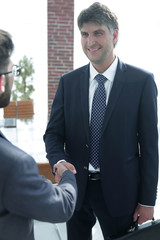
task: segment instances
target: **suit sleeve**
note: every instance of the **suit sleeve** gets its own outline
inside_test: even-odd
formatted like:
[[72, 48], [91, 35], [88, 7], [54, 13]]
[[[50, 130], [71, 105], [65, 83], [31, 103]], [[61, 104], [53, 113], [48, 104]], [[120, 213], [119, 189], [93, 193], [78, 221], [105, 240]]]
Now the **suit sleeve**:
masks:
[[51, 113], [50, 118], [44, 137], [45, 146], [46, 146], [47, 157], [50, 163], [51, 167], [57, 162], [62, 159], [68, 160], [66, 155], [65, 152], [64, 146], [65, 142], [65, 128], [64, 109], [64, 93], [63, 80], [63, 76], [60, 80], [58, 88], [52, 105]]
[[158, 140], [157, 117], [157, 89], [153, 77], [148, 77], [143, 89], [143, 93], [141, 97], [141, 102], [139, 110], [139, 117], [138, 134], [140, 146], [140, 182], [139, 197], [139, 201], [141, 204], [153, 206], [155, 205], [155, 202], [157, 193], [158, 171]]
[[75, 207], [77, 194], [77, 189], [75, 177], [72, 173], [68, 170], [63, 173], [62, 178], [59, 185], [53, 184], [50, 181], [39, 175], [37, 165], [35, 161], [28, 155], [22, 152], [21, 156], [17, 156], [17, 159], [19, 159], [10, 170], [7, 175], [7, 180], [5, 185], [3, 198], [5, 207], [8, 211], [14, 214], [33, 219], [54, 223], [63, 222], [68, 220], [72, 215]]

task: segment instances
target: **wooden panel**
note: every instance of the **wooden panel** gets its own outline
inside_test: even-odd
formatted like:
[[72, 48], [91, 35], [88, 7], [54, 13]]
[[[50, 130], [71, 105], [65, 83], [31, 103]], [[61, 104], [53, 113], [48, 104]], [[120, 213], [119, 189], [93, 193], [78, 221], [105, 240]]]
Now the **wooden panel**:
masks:
[[54, 176], [53, 176], [51, 167], [49, 163], [47, 162], [43, 162], [45, 163], [37, 163], [39, 170], [39, 174], [44, 176], [48, 179], [53, 183], [55, 183], [55, 181]]
[[4, 107], [4, 118], [9, 118], [26, 119], [31, 119], [33, 116], [34, 115], [33, 104], [32, 100], [26, 100], [24, 101], [11, 101], [9, 104], [5, 109]]
[[16, 118], [16, 102], [15, 101], [11, 101], [8, 106], [4, 108], [4, 118]]
[[27, 101], [18, 101], [17, 104], [17, 116], [19, 119], [26, 118], [32, 118], [34, 113], [33, 108], [33, 102], [29, 100], [25, 100]]

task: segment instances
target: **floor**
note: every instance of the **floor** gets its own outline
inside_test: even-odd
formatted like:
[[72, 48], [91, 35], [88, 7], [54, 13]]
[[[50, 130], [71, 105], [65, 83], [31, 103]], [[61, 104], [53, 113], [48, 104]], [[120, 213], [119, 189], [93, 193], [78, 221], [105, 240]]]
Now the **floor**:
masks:
[[[11, 123], [14, 125], [16, 125], [16, 127], [5, 127], [3, 126], [7, 124], [1, 116], [0, 119], [1, 130], [6, 136], [10, 141], [19, 147], [33, 156], [37, 162], [42, 162], [47, 161], [46, 158], [45, 149], [43, 141], [43, 135], [45, 131], [46, 125], [47, 120], [41, 116], [36, 115], [33, 120], [26, 121], [17, 120]], [[35, 240], [67, 240], [66, 235], [66, 227], [65, 223], [59, 224], [55, 224], [45, 223], [37, 221], [34, 221], [35, 231]], [[99, 225], [98, 221], [93, 229], [93, 240], [103, 240], [102, 234]], [[155, 219], [160, 218], [160, 195], [158, 191], [158, 195], [157, 204], [155, 210]]]

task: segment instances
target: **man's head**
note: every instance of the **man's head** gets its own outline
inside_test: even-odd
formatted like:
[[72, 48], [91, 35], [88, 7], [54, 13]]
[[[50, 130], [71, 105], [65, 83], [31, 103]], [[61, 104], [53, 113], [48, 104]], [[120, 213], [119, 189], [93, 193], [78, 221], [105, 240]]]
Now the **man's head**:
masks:
[[82, 10], [78, 17], [78, 26], [80, 30], [83, 26], [84, 23], [88, 23], [91, 22], [100, 25], [104, 25], [108, 27], [109, 31], [113, 33], [115, 29], [119, 29], [118, 19], [117, 19], [116, 15], [112, 12], [111, 11], [108, 7], [98, 2], [93, 3], [91, 6], [86, 9]]
[[98, 72], [103, 73], [111, 64], [114, 60], [115, 58], [114, 51], [113, 51], [118, 39], [118, 32], [119, 28], [117, 18], [106, 6], [96, 2], [86, 9], [81, 12], [78, 18], [78, 24], [81, 34], [81, 41], [82, 47], [84, 52], [95, 68]]
[[[2, 30], [0, 30], [0, 108], [7, 106], [9, 102], [11, 93], [12, 83], [13, 85], [13, 80], [12, 67], [13, 65], [10, 58], [14, 49], [14, 45], [12, 41], [11, 36], [10, 34]], [[10, 73], [8, 75], [8, 72], [12, 72]]]

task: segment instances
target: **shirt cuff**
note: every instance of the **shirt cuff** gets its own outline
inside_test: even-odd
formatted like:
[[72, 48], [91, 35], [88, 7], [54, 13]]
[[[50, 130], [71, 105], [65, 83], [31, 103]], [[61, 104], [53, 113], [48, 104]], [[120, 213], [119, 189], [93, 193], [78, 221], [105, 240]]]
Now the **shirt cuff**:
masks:
[[62, 162], [66, 162], [66, 160], [62, 159], [63, 160], [59, 160], [57, 163], [57, 164]]
[[144, 205], [140, 203], [137, 203], [141, 206], [148, 207], [153, 207], [155, 206]]

